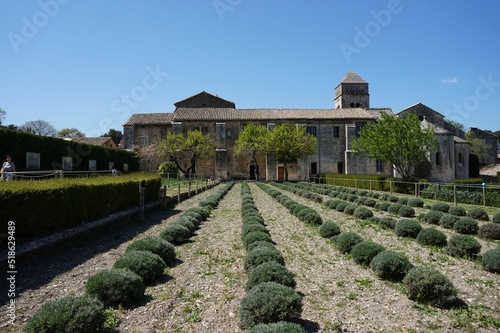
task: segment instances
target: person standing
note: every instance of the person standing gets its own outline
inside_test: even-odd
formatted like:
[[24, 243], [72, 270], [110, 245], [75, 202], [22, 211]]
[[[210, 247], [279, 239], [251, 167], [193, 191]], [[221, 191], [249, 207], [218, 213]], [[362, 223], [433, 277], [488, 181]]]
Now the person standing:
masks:
[[15, 165], [10, 155], [7, 155], [6, 158], [6, 162], [4, 162], [0, 171], [6, 181], [13, 180], [14, 178], [15, 169]]

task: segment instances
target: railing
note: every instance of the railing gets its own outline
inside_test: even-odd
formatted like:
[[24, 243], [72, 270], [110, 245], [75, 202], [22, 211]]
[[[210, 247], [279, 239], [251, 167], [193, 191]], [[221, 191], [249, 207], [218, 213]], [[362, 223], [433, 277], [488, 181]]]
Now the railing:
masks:
[[90, 171], [79, 171], [57, 170], [43, 170], [41, 171], [31, 171], [9, 172], [9, 173], [14, 175], [14, 179], [21, 180], [34, 180], [52, 178], [77, 177], [96, 177], [102, 175], [120, 174], [114, 170]]
[[409, 182], [390, 180], [358, 179], [324, 177], [311, 177], [310, 181], [316, 183], [322, 183], [336, 186], [351, 187], [358, 189], [365, 189], [371, 191], [381, 191], [388, 192], [392, 195], [393, 193], [408, 194], [424, 198], [452, 202], [456, 205], [460, 203], [500, 207], [500, 185], [490, 184], [470, 184], [427, 182]]

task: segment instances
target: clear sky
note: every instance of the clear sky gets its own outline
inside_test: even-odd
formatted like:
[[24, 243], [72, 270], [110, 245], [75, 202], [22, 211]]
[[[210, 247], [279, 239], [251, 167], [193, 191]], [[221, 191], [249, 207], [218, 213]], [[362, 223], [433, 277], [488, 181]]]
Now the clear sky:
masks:
[[500, 131], [500, 0], [469, 1], [403, 0], [359, 0], [355, 1], [311, 0], [156, 0], [144, 1], [60, 0], [16, 1], [0, 0], [0, 107], [8, 113], [4, 124], [21, 125], [27, 121], [43, 119], [58, 129], [75, 127], [89, 136], [100, 136], [111, 128], [123, 130], [122, 125], [133, 113], [173, 112], [174, 103], [204, 90], [236, 103], [236, 108], [333, 108], [333, 90], [349, 70], [353, 70], [370, 83], [371, 107], [390, 107], [395, 113], [419, 101], [465, 126]]

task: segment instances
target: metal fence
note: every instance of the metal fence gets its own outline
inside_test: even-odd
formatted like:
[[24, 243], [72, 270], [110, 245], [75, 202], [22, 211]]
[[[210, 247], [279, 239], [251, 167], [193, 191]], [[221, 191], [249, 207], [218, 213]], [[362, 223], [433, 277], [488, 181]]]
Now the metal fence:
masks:
[[460, 203], [489, 206], [500, 207], [500, 185], [483, 183], [483, 184], [446, 183], [430, 182], [408, 182], [392, 180], [358, 179], [318, 177], [312, 177], [310, 181], [316, 183], [323, 183], [338, 186], [369, 190], [370, 191], [381, 191], [388, 192], [392, 195], [393, 193], [406, 194], [429, 199], [452, 202], [456, 205]]

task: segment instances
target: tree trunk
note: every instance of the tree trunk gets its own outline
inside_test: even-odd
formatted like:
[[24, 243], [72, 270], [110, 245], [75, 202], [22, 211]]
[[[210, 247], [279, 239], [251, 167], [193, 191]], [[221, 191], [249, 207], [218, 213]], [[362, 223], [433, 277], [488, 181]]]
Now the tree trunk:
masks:
[[256, 160], [255, 153], [252, 157], [252, 161], [255, 166], [254, 170], [255, 180], [258, 181], [259, 181], [259, 167]]

